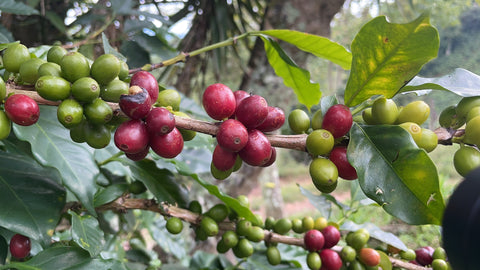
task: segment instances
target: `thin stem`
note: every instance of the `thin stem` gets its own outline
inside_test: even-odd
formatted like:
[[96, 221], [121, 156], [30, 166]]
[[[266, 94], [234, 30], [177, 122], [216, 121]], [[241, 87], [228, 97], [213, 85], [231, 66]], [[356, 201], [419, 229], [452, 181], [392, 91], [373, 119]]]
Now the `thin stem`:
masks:
[[99, 165], [100, 167], [105, 165], [109, 163], [114, 161], [118, 161], [118, 158], [124, 154], [124, 153], [120, 151], [120, 152], [117, 153], [106, 159], [102, 161], [97, 163], [98, 167]]

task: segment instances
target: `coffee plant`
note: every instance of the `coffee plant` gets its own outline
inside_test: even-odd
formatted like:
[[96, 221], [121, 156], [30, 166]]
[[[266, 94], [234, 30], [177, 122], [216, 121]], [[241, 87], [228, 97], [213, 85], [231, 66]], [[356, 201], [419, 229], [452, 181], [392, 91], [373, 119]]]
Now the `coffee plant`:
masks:
[[[427, 246], [409, 249], [394, 235], [383, 231], [373, 224], [357, 224], [345, 218], [333, 221], [326, 216], [315, 219], [309, 216], [299, 219], [262, 217], [251, 212], [246, 196], [231, 197], [217, 186], [218, 181], [226, 181], [243, 166], [267, 167], [276, 162], [277, 148], [307, 152], [310, 158], [309, 174], [320, 195], [302, 190], [311, 201], [325, 207], [337, 206], [344, 212], [355, 210], [336, 200], [333, 194], [339, 181], [351, 181], [356, 206], [378, 204], [389, 214], [410, 225], [441, 224], [446, 205], [437, 170], [428, 153], [440, 145], [461, 144], [452, 161], [459, 174], [465, 176], [480, 165], [480, 96], [475, 86], [480, 84], [480, 76], [461, 69], [441, 78], [424, 78], [416, 76], [424, 64], [436, 57], [439, 47], [439, 35], [425, 14], [410, 23], [398, 24], [387, 22], [385, 17], [376, 17], [361, 28], [351, 44], [351, 51], [324, 37], [283, 29], [251, 32], [139, 69], [129, 69], [125, 59], [103, 38], [104, 54], [95, 59], [89, 59], [79, 52], [58, 45], [28, 48], [19, 42], [1, 44], [4, 76], [0, 81], [0, 136], [2, 140], [0, 155], [0, 269], [159, 269], [177, 269], [151, 251], [152, 243], [181, 261], [186, 257], [187, 238], [192, 235], [197, 243], [209, 240], [215, 243], [216, 253], [196, 252], [191, 263], [181, 262], [189, 269], [414, 269], [449, 269], [455, 258], [448, 258], [444, 248]], [[150, 71], [186, 61], [190, 58], [252, 37], [261, 38], [271, 67], [295, 93], [304, 108], [285, 112], [257, 93], [233, 89], [221, 82], [205, 87], [199, 107], [173, 89], [162, 89]], [[323, 96], [318, 84], [313, 82], [308, 71], [296, 65], [281, 47], [279, 40], [290, 43], [299, 49], [330, 61], [350, 72], [343, 97]], [[427, 130], [421, 125], [430, 117], [430, 106], [421, 100], [399, 105], [391, 98], [408, 93], [422, 94], [429, 91], [450, 91], [464, 98], [455, 106], [445, 108], [438, 119], [439, 129]], [[200, 202], [188, 199], [188, 185], [198, 185], [221, 201], [205, 210]], [[192, 168], [194, 162], [203, 162], [205, 169]], [[290, 130], [281, 134], [277, 130], [286, 125]], [[188, 184], [178, 179], [178, 174], [188, 179]], [[224, 256], [231, 250], [233, 257]]]

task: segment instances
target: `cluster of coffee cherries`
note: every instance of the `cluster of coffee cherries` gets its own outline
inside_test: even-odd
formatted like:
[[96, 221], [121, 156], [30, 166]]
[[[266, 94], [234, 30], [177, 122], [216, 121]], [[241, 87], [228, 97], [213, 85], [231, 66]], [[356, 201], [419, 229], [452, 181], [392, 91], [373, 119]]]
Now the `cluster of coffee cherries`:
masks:
[[243, 162], [253, 166], [261, 166], [265, 167], [274, 163], [276, 159], [276, 150], [271, 145], [264, 132], [271, 132], [280, 128], [285, 123], [285, 116], [283, 110], [277, 107], [269, 106], [265, 98], [259, 95], [250, 94], [242, 90], [233, 91], [225, 85], [220, 83], [209, 85], [205, 90], [202, 97], [202, 103], [206, 112], [212, 119], [220, 121], [216, 137], [217, 144], [213, 152], [211, 167], [211, 173], [217, 179], [222, 180], [227, 178], [234, 171], [238, 170]]
[[366, 124], [373, 125], [398, 125], [408, 131], [418, 147], [424, 149], [427, 153], [432, 151], [438, 146], [438, 138], [435, 132], [429, 129], [421, 127], [421, 126], [428, 118], [430, 114], [430, 108], [428, 104], [423, 101], [413, 101], [402, 107], [398, 107], [394, 100], [382, 97], [373, 101], [373, 105], [362, 112], [362, 117]]
[[412, 249], [403, 250], [401, 251], [397, 249], [391, 248], [390, 252], [392, 256], [397, 256], [402, 259], [407, 261], [415, 265], [427, 267], [432, 267], [433, 270], [447, 270], [452, 268], [448, 262], [447, 256], [445, 250], [441, 247], [434, 248], [430, 246], [424, 246], [414, 250]]
[[457, 105], [453, 105], [443, 110], [439, 117], [439, 125], [450, 130], [455, 130], [464, 126], [465, 132], [460, 142], [461, 146], [455, 153], [454, 158], [454, 166], [456, 170], [460, 175], [465, 176], [472, 170], [480, 166], [480, 151], [477, 149], [480, 144], [480, 96], [463, 97]]
[[352, 180], [357, 179], [357, 175], [356, 170], [352, 167], [347, 158], [347, 145], [338, 143], [344, 141], [343, 137], [347, 135], [353, 123], [352, 114], [347, 106], [341, 104], [337, 104], [330, 107], [323, 116], [321, 109], [317, 111], [311, 117], [304, 111], [300, 109], [296, 109], [291, 111], [288, 117], [288, 123], [291, 130], [296, 134], [308, 133], [306, 140], [306, 149], [313, 158], [309, 166], [309, 170], [312, 181], [317, 189], [324, 193], [330, 193], [336, 189], [338, 182], [338, 177], [347, 180]]

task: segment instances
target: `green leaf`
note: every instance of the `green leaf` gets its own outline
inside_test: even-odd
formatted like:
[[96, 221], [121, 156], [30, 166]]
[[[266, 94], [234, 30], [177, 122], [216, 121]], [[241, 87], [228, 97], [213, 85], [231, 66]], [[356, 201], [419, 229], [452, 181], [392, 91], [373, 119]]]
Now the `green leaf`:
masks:
[[388, 255], [382, 251], [378, 250], [377, 251], [380, 255], [380, 261], [379, 266], [380, 266], [382, 270], [392, 270], [392, 264]]
[[401, 250], [406, 250], [407, 247], [398, 237], [391, 233], [384, 231], [374, 224], [372, 223], [357, 224], [350, 220], [346, 220], [340, 227], [341, 230], [352, 231], [356, 231], [360, 229], [366, 229], [369, 233], [371, 237], [376, 239], [384, 243], [388, 244]]
[[126, 269], [124, 265], [118, 261], [112, 260], [94, 259], [90, 258], [89, 254], [80, 248], [74, 247], [58, 246], [60, 247], [53, 247], [45, 250], [39, 253], [26, 262], [16, 262], [0, 267], [0, 269], [9, 269], [14, 268], [18, 270], [44, 270], [48, 269], [63, 270], [89, 270], [93, 269], [98, 270], [106, 270], [117, 269], [121, 270]]
[[100, 190], [95, 194], [94, 199], [94, 207], [98, 207], [100, 206], [111, 202], [123, 195], [127, 190], [128, 192], [128, 184], [116, 184], [110, 185], [106, 188]]
[[408, 84], [401, 89], [401, 92], [414, 92], [418, 94], [425, 94], [433, 90], [443, 90], [452, 92], [460, 96], [476, 96], [480, 95], [480, 76], [465, 69], [457, 68], [452, 73], [439, 77], [429, 78], [425, 78], [417, 76], [412, 79]]
[[161, 202], [166, 202], [183, 206], [187, 206], [187, 190], [183, 186], [176, 182], [173, 173], [166, 169], [158, 169], [154, 161], [145, 159], [141, 161], [135, 162], [125, 159], [122, 163], [130, 167], [132, 173], [132, 177], [137, 180], [142, 181], [150, 192]]
[[185, 163], [174, 160], [170, 160], [168, 161], [174, 164], [179, 174], [193, 178], [195, 180], [211, 194], [215, 196], [223, 202], [230, 208], [237, 212], [238, 216], [246, 219], [252, 222], [257, 222], [257, 217], [253, 214], [249, 208], [242, 205], [240, 203], [237, 199], [231, 197], [224, 193], [215, 185], [210, 184], [205, 181], [198, 176], [198, 174], [192, 172], [188, 166]]
[[348, 70], [350, 69], [352, 60], [352, 54], [343, 46], [324, 37], [302, 32], [291, 30], [278, 29], [280, 30], [269, 30], [259, 31], [259, 33], [271, 36], [292, 44], [302, 50], [313, 54], [318, 57], [326, 59], [336, 64], [340, 65], [343, 69]]
[[2, 11], [2, 13], [10, 13], [18, 15], [26, 15], [39, 14], [39, 12], [35, 9], [19, 1], [9, 0], [3, 0], [1, 1], [0, 2], [0, 11]]
[[288, 87], [292, 88], [296, 95], [300, 103], [310, 108], [319, 102], [322, 94], [318, 83], [312, 83], [310, 75], [308, 71], [297, 66], [293, 61], [283, 50], [278, 43], [269, 38], [261, 36], [262, 40], [264, 41], [264, 45], [268, 60], [277, 75], [283, 78], [284, 84]]
[[9, 246], [5, 238], [1, 235], [0, 236], [0, 265], [6, 264], [5, 263], [6, 259], [8, 254]]
[[437, 169], [432, 161], [424, 150], [418, 148], [409, 133], [399, 126], [380, 125], [376, 126], [362, 126], [354, 124], [350, 132], [351, 137], [348, 149], [348, 159], [357, 171], [361, 188], [367, 196], [375, 201], [390, 214], [410, 224], [440, 224], [445, 206], [443, 198], [440, 190]]
[[388, 22], [384, 16], [378, 17], [367, 23], [356, 36], [351, 45], [353, 57], [351, 73], [345, 91], [345, 104], [349, 106], [355, 106], [375, 95], [383, 95], [388, 98], [392, 97], [419, 72], [423, 65], [437, 56], [439, 45], [438, 31], [430, 25], [428, 16], [422, 15], [414, 21], [406, 24], [393, 24]]
[[45, 166], [50, 166], [56, 168], [60, 173], [63, 179], [63, 183], [77, 198], [82, 204], [92, 215], [96, 215], [93, 205], [93, 198], [97, 188], [95, 182], [95, 176], [100, 172], [93, 157], [93, 150], [85, 144], [79, 144], [72, 142], [69, 136], [69, 131], [58, 122], [56, 114], [56, 107], [52, 106], [40, 106], [40, 118], [36, 124], [29, 126], [24, 126], [14, 125], [13, 129], [18, 138], [31, 144], [34, 155], [38, 162]]
[[120, 61], [126, 62], [127, 60], [127, 58], [120, 53], [114, 48], [111, 46], [106, 36], [102, 31], [102, 40], [105, 54], [112, 54], [116, 56]]
[[298, 185], [302, 194], [306, 197], [313, 206], [320, 212], [322, 216], [327, 218], [327, 219], [331, 216], [332, 210], [332, 206], [331, 202], [329, 202], [325, 196], [320, 195], [316, 195], [312, 193], [306, 189]]
[[66, 32], [66, 28], [64, 22], [60, 16], [56, 13], [52, 11], [46, 11], [45, 16], [52, 24], [54, 27], [62, 33], [64, 33]]
[[60, 177], [58, 171], [52, 168], [44, 168], [33, 159], [26, 155], [0, 152], [0, 189], [1, 193], [0, 200], [0, 226], [17, 233], [23, 234], [31, 238], [47, 244], [59, 219], [61, 211], [65, 203], [66, 197], [65, 189], [58, 184]]
[[102, 250], [104, 245], [104, 234], [99, 225], [98, 220], [89, 215], [81, 216], [77, 215], [74, 211], [68, 211], [71, 216], [71, 222], [72, 238], [74, 242], [78, 244], [80, 247], [89, 252], [90, 256], [94, 257], [99, 254]]

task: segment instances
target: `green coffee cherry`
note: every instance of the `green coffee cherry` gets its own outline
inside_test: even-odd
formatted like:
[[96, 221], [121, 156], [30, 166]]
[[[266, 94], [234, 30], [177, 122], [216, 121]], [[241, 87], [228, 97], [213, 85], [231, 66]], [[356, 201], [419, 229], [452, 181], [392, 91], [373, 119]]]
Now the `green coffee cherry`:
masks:
[[399, 125], [399, 126], [405, 129], [410, 134], [417, 145], [421, 140], [422, 133], [422, 129], [418, 124], [411, 122], [406, 122]]
[[188, 210], [189, 210], [194, 213], [199, 214], [203, 213], [202, 212], [202, 207], [200, 203], [196, 200], [194, 200], [189, 203]]
[[298, 134], [305, 133], [310, 127], [310, 119], [307, 113], [304, 111], [300, 109], [296, 109], [291, 112], [290, 113], [287, 120], [290, 128], [294, 133]]
[[38, 74], [39, 67], [43, 64], [47, 62], [43, 60], [38, 58], [31, 58], [21, 64], [19, 70], [20, 75], [23, 81], [24, 82], [30, 84], [35, 84], [35, 83], [39, 77], [39, 72]]
[[460, 119], [457, 115], [456, 108], [455, 104], [444, 109], [441, 113], [439, 117], [439, 123], [441, 127], [448, 128], [458, 129], [459, 128], [464, 124], [465, 124], [465, 119]]
[[38, 94], [43, 98], [51, 101], [55, 101], [67, 99], [71, 94], [71, 87], [70, 82], [60, 77], [48, 75], [40, 77], [36, 82], [35, 87]]
[[338, 175], [338, 170], [333, 162], [325, 158], [316, 158], [310, 163], [309, 170], [310, 175], [314, 184], [317, 188], [321, 188], [335, 185], [337, 183]]
[[419, 125], [423, 124], [428, 118], [430, 114], [430, 108], [428, 104], [423, 101], [414, 101], [410, 103], [409, 103], [400, 111], [397, 119], [397, 123], [412, 122], [413, 122]]
[[274, 225], [273, 230], [276, 233], [283, 235], [287, 234], [292, 228], [292, 222], [290, 219], [286, 218], [281, 218], [277, 220]]
[[213, 219], [207, 216], [203, 216], [203, 217], [200, 223], [200, 228], [205, 232], [207, 236], [214, 236], [218, 234], [219, 230], [217, 222]]
[[394, 101], [393, 100], [382, 97], [374, 101], [373, 105], [372, 106], [372, 116], [375, 123], [382, 124], [393, 124], [396, 122], [398, 115], [398, 108]]
[[83, 120], [83, 109], [82, 105], [73, 99], [67, 99], [62, 101], [57, 108], [57, 119], [63, 126], [67, 128], [71, 128], [80, 124]]
[[154, 105], [154, 106], [159, 107], [166, 107], [170, 106], [174, 111], [178, 111], [180, 107], [181, 99], [181, 97], [178, 91], [174, 89], [166, 89], [162, 91], [160, 91], [158, 96], [157, 101]]
[[11, 45], [7, 47], [3, 53], [3, 65], [6, 70], [13, 73], [18, 73], [20, 68], [21, 64], [32, 58], [31, 57], [28, 49], [25, 45], [18, 43]]
[[111, 137], [111, 131], [104, 125], [100, 125], [88, 123], [87, 124], [82, 126], [84, 127], [85, 140], [89, 146], [96, 149], [100, 149], [104, 148], [110, 143]]
[[88, 103], [92, 102], [100, 96], [100, 87], [96, 80], [90, 77], [84, 77], [77, 80], [72, 84], [71, 88], [71, 92], [74, 98], [78, 101], [84, 103]]
[[104, 124], [108, 122], [112, 119], [113, 115], [113, 111], [111, 107], [104, 101], [100, 98], [98, 98], [93, 101], [84, 105], [84, 113], [88, 121], [95, 124]]
[[264, 240], [265, 233], [264, 232], [263, 228], [256, 226], [251, 226], [246, 235], [245, 235], [247, 239], [253, 242], [259, 242]]
[[357, 255], [356, 250], [352, 247], [347, 245], [343, 247], [340, 253], [340, 255], [343, 261], [347, 262], [351, 262], [355, 260]]
[[4, 98], [5, 100], [6, 94], [6, 85], [4, 80], [0, 77], [0, 103], [3, 103]]
[[322, 128], [323, 118], [322, 112], [321, 110], [317, 110], [312, 116], [311, 121], [311, 126], [313, 130], [321, 129]]
[[276, 221], [275, 220], [272, 216], [270, 216], [266, 218], [264, 223], [265, 225], [264, 224], [265, 229], [270, 230], [272, 230]]
[[277, 247], [273, 246], [269, 246], [266, 253], [267, 255], [267, 259], [270, 265], [276, 265], [280, 264], [281, 260], [281, 256], [280, 252]]
[[113, 79], [115, 80], [110, 81], [107, 85], [101, 86], [100, 93], [100, 97], [105, 101], [118, 103], [121, 95], [127, 95], [129, 92], [129, 85], [123, 81], [117, 79]]
[[480, 146], [480, 116], [476, 116], [468, 122], [467, 123], [465, 129], [465, 134], [464, 141], [465, 143], [474, 144], [478, 146]]
[[227, 231], [222, 235], [222, 239], [221, 239], [226, 247], [231, 248], [237, 245], [239, 240], [238, 236], [237, 235], [234, 231]]
[[292, 230], [296, 233], [302, 233], [304, 232], [302, 220], [298, 218], [294, 218], [293, 220], [292, 218]]
[[80, 124], [77, 125], [71, 128], [70, 129], [70, 133], [69, 133], [71, 140], [77, 143], [82, 143], [86, 142], [86, 137], [85, 133], [86, 129], [85, 125], [87, 125], [88, 124], [85, 118], [83, 118]]
[[454, 162], [454, 166], [456, 170], [461, 176], [465, 176], [471, 171], [476, 168], [480, 166], [480, 152], [476, 148], [464, 145], [462, 146], [455, 152], [453, 160]]
[[240, 236], [246, 236], [249, 232], [252, 226], [251, 222], [247, 220], [243, 219], [241, 219], [237, 221], [236, 226], [236, 233]]
[[47, 53], [47, 61], [55, 63], [59, 65], [63, 56], [67, 54], [67, 50], [64, 48], [60, 46], [52, 46]]
[[11, 125], [12, 127], [11, 121], [3, 110], [0, 110], [0, 140], [2, 140], [6, 139], [9, 135], [11, 131]]
[[223, 254], [227, 252], [227, 251], [231, 248], [227, 246], [223, 240], [222, 238], [221, 240], [217, 242], [217, 244], [216, 249], [218, 253]]
[[47, 62], [42, 64], [41, 64], [38, 69], [38, 76], [40, 77], [49, 75], [52, 76], [61, 77], [61, 68], [58, 64], [51, 62]]
[[61, 58], [60, 64], [62, 71], [62, 76], [67, 80], [73, 83], [78, 79], [84, 77], [90, 77], [90, 66], [88, 61], [85, 56], [78, 52], [70, 52], [65, 55]]
[[315, 156], [324, 155], [328, 154], [333, 149], [334, 143], [334, 138], [332, 134], [328, 131], [323, 129], [317, 129], [312, 132], [307, 136], [306, 143], [306, 147], [309, 153]]
[[371, 108], [366, 108], [362, 113], [362, 118], [365, 123], [369, 125], [373, 125], [378, 124], [375, 121], [375, 120], [372, 115], [372, 108], [370, 107]]
[[427, 153], [432, 151], [437, 147], [438, 143], [438, 137], [435, 132], [432, 131], [428, 129], [422, 128], [421, 130], [421, 134], [422, 134], [420, 139], [417, 143], [416, 141], [418, 147], [424, 149]]
[[320, 256], [317, 252], [312, 252], [308, 253], [306, 261], [307, 261], [307, 266], [312, 270], [318, 270], [321, 268], [322, 264], [322, 262]]
[[90, 73], [93, 78], [100, 84], [104, 85], [109, 83], [119, 75], [121, 68], [121, 63], [115, 55], [111, 54], [104, 54], [96, 58], [91, 67]]
[[232, 249], [235, 256], [239, 258], [244, 258], [248, 257], [252, 255], [254, 250], [252, 244], [247, 239], [243, 238], [239, 240], [238, 244], [234, 247]]
[[416, 256], [416, 254], [414, 250], [412, 249], [406, 249], [408, 250], [403, 250], [399, 253], [401, 258], [408, 261], [415, 260]]
[[324, 217], [318, 217], [314, 222], [314, 229], [321, 231], [329, 225], [328, 222], [328, 220]]
[[222, 221], [227, 217], [229, 212], [228, 207], [224, 204], [220, 203], [215, 205], [206, 212], [205, 215], [208, 216], [217, 222], [221, 222]]
[[169, 233], [174, 234], [178, 234], [182, 231], [183, 227], [183, 223], [180, 218], [176, 217], [172, 217], [168, 219], [166, 223], [166, 228]]
[[459, 102], [456, 107], [456, 113], [458, 118], [460, 119], [464, 122], [466, 122], [466, 118], [471, 109], [472, 109], [477, 106], [480, 106], [480, 96], [473, 96], [471, 97], [463, 97]]

